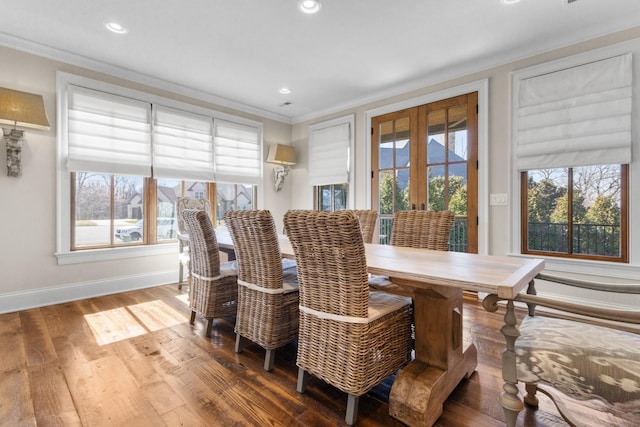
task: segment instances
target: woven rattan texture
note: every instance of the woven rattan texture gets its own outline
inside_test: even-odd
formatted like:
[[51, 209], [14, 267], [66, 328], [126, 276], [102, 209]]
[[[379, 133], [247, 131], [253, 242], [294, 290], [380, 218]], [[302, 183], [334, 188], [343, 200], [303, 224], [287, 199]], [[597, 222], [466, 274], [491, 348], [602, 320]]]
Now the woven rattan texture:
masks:
[[219, 250], [213, 226], [209, 217], [203, 210], [184, 209], [182, 215], [189, 238], [192, 277], [190, 278], [189, 295], [190, 309], [208, 319], [236, 315], [237, 285], [237, 276], [232, 275], [210, 280], [220, 275], [220, 263]]
[[454, 221], [454, 214], [450, 211], [441, 211], [410, 210], [406, 211], [395, 211], [391, 235], [391, 245], [398, 246], [429, 249], [447, 251], [449, 250], [449, 237]]
[[[301, 306], [333, 315], [367, 318], [369, 293], [366, 260], [362, 234], [357, 216], [351, 211], [326, 212], [293, 210], [285, 213], [285, 223], [297, 260]], [[356, 323], [333, 319], [326, 319], [301, 311], [297, 361], [299, 367], [345, 392], [358, 396], [364, 394], [410, 360], [411, 344], [410, 330], [411, 308], [408, 304], [401, 308], [369, 323]]]
[[353, 210], [359, 220], [364, 242], [365, 243], [373, 243], [373, 238], [378, 217], [378, 212], [375, 210]]
[[198, 199], [183, 197], [177, 199], [176, 205], [177, 217], [177, 235], [179, 247], [179, 276], [178, 280], [179, 288], [182, 288], [184, 274], [183, 270], [185, 266], [190, 274], [189, 239], [182, 214], [185, 209], [192, 209], [203, 210], [210, 216], [211, 209], [209, 201], [205, 199]]
[[[277, 233], [273, 219], [268, 210], [250, 210], [248, 211], [228, 211], [225, 215], [225, 222], [230, 232], [235, 248], [239, 280], [268, 289], [281, 289], [283, 285], [283, 270]], [[258, 344], [268, 350], [275, 349], [295, 340], [298, 335], [298, 292], [278, 293], [266, 293], [239, 285], [238, 298], [238, 306], [235, 330], [242, 336]]]

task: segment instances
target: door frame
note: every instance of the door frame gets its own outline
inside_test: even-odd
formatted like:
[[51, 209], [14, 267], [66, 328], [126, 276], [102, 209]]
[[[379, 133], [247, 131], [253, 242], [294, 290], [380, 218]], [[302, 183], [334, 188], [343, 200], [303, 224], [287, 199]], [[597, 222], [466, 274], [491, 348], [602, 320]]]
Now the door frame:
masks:
[[450, 88], [369, 110], [365, 111], [365, 120], [363, 133], [365, 137], [365, 164], [367, 169], [365, 173], [365, 194], [367, 206], [372, 206], [371, 169], [372, 150], [371, 132], [372, 118], [378, 116], [462, 95], [473, 92], [478, 92], [478, 202], [478, 253], [484, 255], [488, 254], [489, 196], [488, 192], [489, 186], [488, 180], [489, 176], [488, 149], [489, 106], [488, 93], [489, 79], [484, 79]]

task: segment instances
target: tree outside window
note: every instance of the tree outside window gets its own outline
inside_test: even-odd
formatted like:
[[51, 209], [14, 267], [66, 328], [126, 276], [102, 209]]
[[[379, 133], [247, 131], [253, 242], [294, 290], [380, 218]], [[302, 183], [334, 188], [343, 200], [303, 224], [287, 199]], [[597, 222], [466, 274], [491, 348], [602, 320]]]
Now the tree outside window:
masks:
[[627, 257], [624, 237], [626, 233], [626, 165], [596, 165], [581, 167], [531, 170], [523, 173], [523, 182], [526, 182], [526, 220], [523, 224], [523, 253], [542, 253], [551, 255], [625, 261]]

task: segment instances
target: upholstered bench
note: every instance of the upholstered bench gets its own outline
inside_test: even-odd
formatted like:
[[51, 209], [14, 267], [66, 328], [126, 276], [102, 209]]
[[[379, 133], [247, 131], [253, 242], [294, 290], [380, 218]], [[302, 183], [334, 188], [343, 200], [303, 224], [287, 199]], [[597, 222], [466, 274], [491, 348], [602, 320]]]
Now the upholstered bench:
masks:
[[520, 336], [517, 340], [515, 349], [519, 380], [528, 384], [524, 402], [536, 408], [538, 403], [535, 393], [537, 389], [552, 398], [561, 414], [578, 426], [640, 426], [640, 335], [595, 325], [569, 320], [537, 315], [525, 317], [520, 327]]
[[[596, 307], [582, 304], [564, 302], [537, 296], [533, 281], [526, 294], [519, 294], [514, 300], [528, 304], [528, 312], [518, 328], [514, 311], [514, 301], [508, 301], [503, 331], [508, 345], [503, 354], [503, 377], [505, 381], [504, 392], [500, 401], [504, 409], [508, 425], [514, 425], [522, 404], [516, 401], [516, 382], [524, 382], [526, 393], [523, 402], [536, 408], [539, 402], [535, 392], [539, 391], [552, 399], [563, 418], [572, 426], [625, 427], [640, 427], [640, 327], [640, 308], [622, 310]], [[625, 294], [640, 294], [640, 284], [617, 284], [594, 282], [540, 274], [537, 279], [585, 289]], [[499, 300], [506, 300], [496, 295], [488, 295], [482, 305], [489, 311], [497, 311]], [[539, 305], [553, 310], [535, 309]]]

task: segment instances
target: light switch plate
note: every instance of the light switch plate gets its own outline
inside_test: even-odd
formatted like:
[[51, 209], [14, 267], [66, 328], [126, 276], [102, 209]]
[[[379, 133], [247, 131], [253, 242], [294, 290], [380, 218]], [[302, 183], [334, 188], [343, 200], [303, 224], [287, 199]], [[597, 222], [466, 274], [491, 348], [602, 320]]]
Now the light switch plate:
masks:
[[507, 205], [507, 194], [503, 193], [493, 193], [495, 194], [490, 194], [490, 205]]

